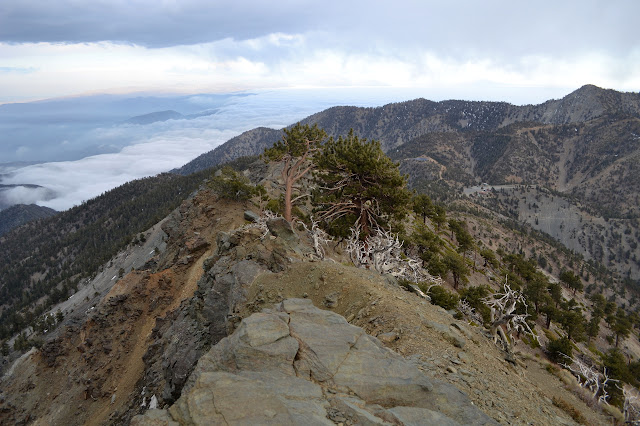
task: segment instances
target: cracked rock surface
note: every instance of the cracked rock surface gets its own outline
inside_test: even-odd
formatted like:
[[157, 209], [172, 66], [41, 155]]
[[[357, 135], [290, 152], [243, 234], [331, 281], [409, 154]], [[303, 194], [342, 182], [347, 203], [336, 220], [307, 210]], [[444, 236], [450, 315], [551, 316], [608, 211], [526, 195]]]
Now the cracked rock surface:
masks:
[[185, 424], [300, 424], [311, 425], [334, 424], [381, 424], [473, 425], [496, 424], [493, 420], [474, 406], [467, 396], [453, 386], [428, 377], [412, 363], [385, 347], [374, 337], [368, 335], [359, 327], [351, 325], [341, 315], [316, 308], [309, 299], [286, 299], [274, 309], [254, 314], [244, 320], [232, 335], [223, 339], [201, 358], [178, 400], [167, 410], [152, 410], [132, 420], [132, 425]]

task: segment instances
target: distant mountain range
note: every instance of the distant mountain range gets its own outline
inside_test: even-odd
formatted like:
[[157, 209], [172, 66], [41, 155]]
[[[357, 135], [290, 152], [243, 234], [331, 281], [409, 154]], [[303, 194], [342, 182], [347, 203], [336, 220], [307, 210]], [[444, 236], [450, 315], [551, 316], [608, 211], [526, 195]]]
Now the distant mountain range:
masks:
[[[429, 169], [442, 167], [457, 170], [457, 180], [464, 184], [487, 182], [492, 184], [521, 183], [542, 185], [578, 198], [608, 216], [622, 217], [640, 215], [640, 94], [619, 92], [586, 85], [561, 99], [548, 101], [539, 105], [516, 106], [507, 103], [456, 101], [434, 102], [422, 99], [386, 105], [378, 108], [333, 107], [304, 119], [302, 123], [317, 124], [331, 136], [345, 135], [352, 127], [358, 136], [380, 140], [385, 151], [397, 161], [424, 156], [429, 157], [433, 162], [421, 164]], [[256, 128], [240, 135], [211, 151], [200, 156], [174, 172], [188, 174], [244, 156], [260, 154], [280, 138], [283, 131], [265, 128]], [[411, 167], [413, 174], [420, 174], [419, 167]]]
[[[548, 125], [562, 125], [572, 123], [583, 123], [605, 115], [615, 117], [640, 117], [640, 93], [625, 93], [602, 89], [592, 85], [586, 85], [559, 100], [551, 100], [539, 105], [517, 106], [502, 102], [485, 102], [452, 100], [437, 102], [422, 99], [390, 104], [376, 108], [345, 107], [341, 106], [333, 107], [313, 115], [301, 121], [304, 124], [317, 124], [331, 136], [345, 135], [352, 127], [358, 136], [380, 140], [385, 151], [390, 152], [420, 136], [432, 133], [494, 132], [516, 123], [538, 123]], [[246, 155], [258, 155], [280, 138], [281, 130], [258, 128], [244, 133], [209, 152], [202, 155], [175, 171], [182, 174], [189, 173]]]
[[217, 108], [212, 110], [207, 110], [192, 114], [184, 115], [174, 110], [158, 111], [133, 117], [128, 120], [124, 123], [133, 124], [145, 125], [169, 120], [190, 119], [212, 115], [217, 113]]

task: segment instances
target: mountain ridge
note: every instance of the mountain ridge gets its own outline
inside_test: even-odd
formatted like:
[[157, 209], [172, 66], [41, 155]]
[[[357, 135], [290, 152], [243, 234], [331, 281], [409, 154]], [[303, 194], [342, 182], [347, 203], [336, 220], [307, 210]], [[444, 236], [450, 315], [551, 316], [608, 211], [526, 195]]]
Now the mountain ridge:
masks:
[[19, 226], [34, 220], [43, 219], [54, 215], [58, 213], [57, 211], [47, 207], [39, 206], [35, 204], [31, 204], [27, 205], [23, 204], [17, 204], [1, 211], [0, 212], [0, 236]]
[[[538, 105], [517, 106], [504, 102], [463, 101], [457, 100], [434, 102], [423, 98], [371, 108], [338, 106], [319, 112], [301, 120], [301, 124], [317, 124], [333, 137], [345, 134], [352, 128], [357, 135], [364, 138], [380, 140], [384, 150], [388, 152], [418, 136], [433, 132], [496, 130], [517, 122], [539, 122], [545, 124], [564, 124], [587, 121], [607, 113], [621, 113], [640, 117], [640, 93], [625, 93], [590, 85], [586, 85], [558, 100], [550, 100]], [[201, 155], [191, 162], [173, 171], [182, 174], [213, 166], [246, 155], [258, 155], [278, 140], [282, 130], [260, 128], [248, 131], [207, 153]]]

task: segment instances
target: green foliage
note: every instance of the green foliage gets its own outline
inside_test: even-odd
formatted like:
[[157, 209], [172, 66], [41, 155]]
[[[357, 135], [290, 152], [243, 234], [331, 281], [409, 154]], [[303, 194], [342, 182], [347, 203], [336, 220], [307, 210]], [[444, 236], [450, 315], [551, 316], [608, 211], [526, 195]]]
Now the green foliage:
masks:
[[282, 215], [284, 210], [284, 203], [282, 199], [270, 199], [267, 203], [265, 207], [265, 209], [277, 214]]
[[468, 277], [467, 277], [470, 272], [469, 268], [464, 258], [452, 251], [448, 251], [443, 258], [443, 263], [447, 270], [451, 272], [454, 280], [454, 288], [457, 289], [461, 283], [464, 285], [468, 282]]
[[462, 221], [458, 221], [454, 219], [450, 219], [448, 223], [449, 223], [449, 227], [455, 236], [458, 247], [458, 252], [462, 253], [464, 258], [465, 253], [470, 250], [474, 247], [474, 239], [468, 231], [466, 222]]
[[282, 139], [275, 143], [272, 147], [265, 150], [263, 156], [264, 160], [268, 162], [274, 161], [278, 162], [282, 161], [289, 162], [293, 159], [298, 159], [315, 151], [327, 136], [325, 131], [317, 126], [317, 123], [311, 126], [298, 123], [292, 127], [283, 129], [284, 135]]
[[559, 284], [557, 283], [549, 283], [548, 287], [547, 287], [550, 295], [556, 306], [563, 300], [562, 294], [562, 290]]
[[593, 338], [596, 338], [599, 332], [600, 328], [600, 323], [601, 317], [593, 315], [587, 324], [586, 329], [587, 336], [589, 340]]
[[628, 337], [630, 333], [632, 327], [632, 323], [630, 319], [622, 308], [618, 308], [615, 315], [611, 315], [607, 316], [606, 320], [615, 336], [615, 347], [617, 348], [621, 337], [624, 339]]
[[508, 254], [503, 257], [503, 262], [507, 264], [508, 269], [516, 274], [520, 277], [525, 281], [529, 281], [533, 279], [537, 273], [535, 260], [531, 259], [525, 259], [523, 255], [519, 254]]
[[428, 295], [431, 297], [431, 303], [440, 306], [448, 310], [455, 309], [458, 305], [459, 300], [459, 296], [456, 294], [448, 291], [444, 288], [440, 286], [433, 286], [430, 290]]
[[442, 226], [447, 222], [446, 210], [443, 205], [438, 204], [434, 206], [433, 215], [431, 219], [433, 223], [436, 227], [436, 230], [439, 231]]
[[250, 198], [257, 193], [256, 187], [252, 185], [249, 179], [229, 166], [226, 166], [214, 173], [214, 176], [209, 183], [209, 187], [220, 197], [237, 201], [243, 201]]
[[465, 288], [460, 291], [460, 297], [466, 300], [469, 305], [478, 313], [481, 315], [485, 324], [490, 322], [490, 308], [484, 303], [483, 299], [490, 295], [490, 291], [489, 287], [485, 286], [478, 286], [474, 287], [469, 287]]
[[[604, 366], [608, 371], [611, 378], [625, 382], [637, 387], [638, 385], [638, 377], [633, 375], [627, 363], [627, 360], [623, 353], [616, 348], [613, 348], [605, 354], [602, 360]], [[616, 386], [615, 382], [607, 384], [607, 391], [610, 396], [609, 403], [618, 407], [622, 407], [624, 400], [620, 385]]]
[[434, 206], [432, 201], [430, 197], [425, 194], [418, 194], [413, 197], [412, 201], [412, 205], [413, 211], [421, 217], [422, 217], [422, 222], [426, 224], [426, 218], [434, 215]]
[[556, 363], [566, 362], [567, 360], [563, 355], [563, 354], [569, 357], [572, 357], [573, 351], [573, 345], [568, 337], [563, 337], [558, 339], [549, 341], [546, 348], [547, 354], [550, 360]]
[[560, 317], [561, 311], [556, 307], [554, 302], [551, 297], [546, 297], [541, 304], [540, 312], [546, 316], [546, 327], [548, 330], [552, 321], [558, 321]]
[[559, 320], [561, 326], [567, 333], [567, 337], [576, 341], [580, 341], [585, 339], [585, 320], [583, 316], [579, 311], [575, 310], [566, 310], [561, 313]]
[[499, 263], [494, 252], [490, 249], [488, 248], [484, 248], [480, 250], [480, 254], [483, 258], [485, 262], [484, 266], [490, 265], [490, 266], [494, 268], [498, 268], [499, 267]]
[[384, 154], [378, 141], [357, 138], [352, 129], [346, 137], [340, 137], [336, 140], [330, 139], [314, 157], [317, 170], [316, 177], [319, 186], [314, 195], [314, 202], [318, 205], [317, 216], [333, 234], [345, 237], [345, 225], [359, 224], [361, 231], [361, 238], [366, 238], [374, 228], [389, 227], [392, 223], [401, 221], [406, 215], [411, 194], [406, 188], [406, 178], [400, 174], [398, 164], [394, 163]]
[[413, 232], [409, 238], [409, 243], [412, 244], [418, 248], [420, 257], [423, 261], [424, 265], [431, 274], [439, 275], [445, 271], [439, 256], [444, 243], [440, 237], [433, 232], [426, 226], [422, 223], [417, 223]]
[[562, 270], [559, 276], [560, 281], [564, 283], [568, 287], [573, 290], [574, 295], [578, 291], [583, 291], [583, 285], [581, 280], [579, 276], [568, 270]]
[[322, 143], [326, 138], [327, 134], [315, 124], [313, 126], [297, 124], [289, 129], [284, 129], [284, 135], [282, 140], [277, 142], [272, 147], [265, 150], [263, 157], [267, 162], [276, 161], [282, 163], [282, 169], [281, 176], [285, 187], [284, 196], [284, 209], [283, 216], [290, 223], [292, 219], [294, 199], [294, 185], [308, 173], [313, 166], [312, 159], [315, 153], [319, 150]]

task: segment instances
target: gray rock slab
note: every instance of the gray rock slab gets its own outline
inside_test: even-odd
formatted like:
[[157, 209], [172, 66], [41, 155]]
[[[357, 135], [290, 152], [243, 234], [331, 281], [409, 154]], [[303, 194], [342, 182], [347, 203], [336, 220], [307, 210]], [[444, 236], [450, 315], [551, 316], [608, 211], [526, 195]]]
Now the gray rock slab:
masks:
[[404, 424], [451, 425], [459, 424], [472, 425], [496, 424], [491, 419], [474, 406], [466, 395], [451, 385], [429, 378], [413, 363], [387, 348], [376, 338], [368, 335], [360, 328], [350, 324], [338, 314], [318, 309], [308, 299], [289, 299], [282, 302], [276, 309], [255, 314], [243, 320], [233, 334], [223, 339], [201, 358], [177, 402], [166, 411], [154, 411], [135, 418], [136, 424], [146, 426], [172, 423], [201, 425], [210, 424], [247, 425], [257, 424], [300, 425], [329, 425], [338, 422], [367, 425]]

